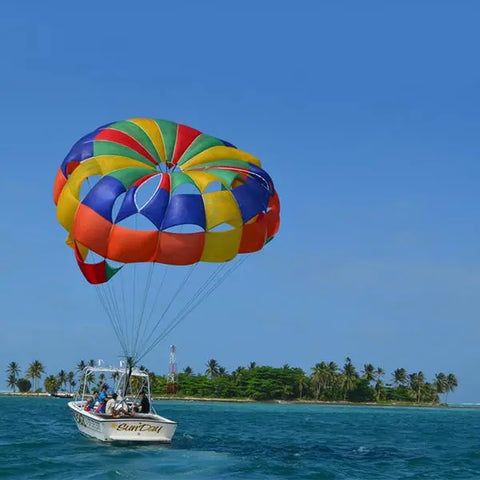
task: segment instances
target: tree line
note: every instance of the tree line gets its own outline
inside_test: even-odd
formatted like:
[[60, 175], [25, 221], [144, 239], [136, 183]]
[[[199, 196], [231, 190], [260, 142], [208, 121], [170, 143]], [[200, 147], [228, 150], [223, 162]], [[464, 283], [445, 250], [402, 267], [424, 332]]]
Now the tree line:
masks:
[[[213, 358], [208, 361], [204, 372], [195, 374], [190, 366], [177, 375], [174, 390], [168, 382], [167, 376], [149, 372], [152, 394], [161, 395], [174, 391], [172, 396], [185, 397], [233, 399], [251, 399], [260, 401], [279, 400], [291, 401], [295, 400], [363, 402], [380, 403], [390, 402], [431, 403], [447, 402], [449, 393], [454, 391], [458, 386], [458, 380], [453, 373], [437, 373], [429, 382], [422, 371], [408, 373], [405, 368], [396, 368], [388, 378], [384, 370], [369, 363], [357, 370], [351, 359], [347, 357], [342, 367], [333, 362], [319, 362], [306, 373], [303, 369], [285, 365], [279, 368], [268, 366], [258, 366], [254, 361], [245, 367], [241, 366], [230, 373]], [[43, 364], [36, 359], [28, 367], [23, 378], [18, 363], [10, 362], [7, 368], [7, 387], [21, 392], [42, 391], [40, 384], [43, 375], [43, 390], [53, 394], [61, 389], [71, 392], [78, 390], [99, 388], [110, 380], [103, 374], [96, 376], [92, 374], [85, 377], [82, 370], [88, 365], [94, 366], [94, 360], [87, 361], [81, 360], [74, 371], [61, 370], [57, 375], [47, 375]]]
[[[38, 360], [34, 360], [28, 367], [23, 378], [21, 375], [21, 369], [18, 363], [13, 361], [8, 364], [7, 371], [7, 387], [14, 392], [18, 391], [23, 393], [32, 392], [38, 393], [42, 392], [55, 393], [61, 390], [71, 392], [83, 389], [84, 384], [88, 392], [94, 384], [96, 389], [100, 389], [108, 380], [105, 374], [100, 374], [97, 379], [94, 374], [85, 375], [83, 371], [87, 366], [95, 366], [95, 360], [90, 360], [86, 362], [82, 359], [77, 365], [75, 371], [66, 371], [62, 369], [57, 375], [47, 375], [43, 364]], [[118, 378], [118, 375], [113, 374], [110, 378], [114, 381]], [[40, 384], [43, 375], [43, 390]]]

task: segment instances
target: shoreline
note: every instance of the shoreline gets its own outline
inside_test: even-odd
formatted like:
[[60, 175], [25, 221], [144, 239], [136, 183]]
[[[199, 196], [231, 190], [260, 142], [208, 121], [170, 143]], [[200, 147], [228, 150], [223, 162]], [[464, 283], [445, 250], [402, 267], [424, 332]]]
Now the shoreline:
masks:
[[238, 403], [270, 404], [285, 405], [298, 405], [341, 406], [359, 406], [382, 407], [414, 407], [437, 408], [480, 408], [480, 405], [468, 405], [464, 406], [441, 403], [437, 404], [425, 403], [394, 402], [390, 403], [385, 402], [381, 403], [371, 402], [359, 402], [337, 401], [305, 400], [270, 400], [260, 401], [249, 399], [238, 399], [234, 398], [230, 399], [221, 398], [193, 397], [179, 397], [151, 396], [152, 400], [157, 401], [175, 401], [198, 402]]
[[45, 392], [37, 392], [39, 393], [31, 392], [0, 392], [0, 397], [2, 396], [29, 397], [48, 397], [52, 396], [49, 393]]
[[[152, 401], [173, 401], [196, 402], [233, 403], [247, 403], [268, 404], [289, 405], [350, 406], [392, 407], [452, 408], [480, 408], [480, 404], [476, 404], [454, 405], [442, 403], [437, 404], [425, 403], [395, 402], [388, 403], [364, 402], [332, 401], [310, 400], [277, 400], [261, 401], [245, 398], [226, 398], [204, 397], [178, 397], [151, 395]], [[58, 398], [53, 396], [46, 392], [32, 393], [34, 392], [0, 392], [0, 397], [17, 397]], [[64, 399], [70, 400], [69, 397]]]

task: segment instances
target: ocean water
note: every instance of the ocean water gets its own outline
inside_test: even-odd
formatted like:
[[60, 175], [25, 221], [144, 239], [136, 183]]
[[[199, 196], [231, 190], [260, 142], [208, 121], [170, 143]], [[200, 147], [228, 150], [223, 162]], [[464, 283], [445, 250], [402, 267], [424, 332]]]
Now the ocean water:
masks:
[[0, 479], [140, 479], [263, 479], [361, 480], [378, 479], [457, 479], [461, 480], [480, 479], [480, 409], [466, 408], [415, 408], [270, 404], [244, 404], [167, 401], [153, 403], [159, 413], [178, 422], [177, 432], [171, 446], [137, 445], [111, 445], [88, 439], [79, 433], [71, 417], [65, 400], [52, 398], [18, 398], [0, 397]]

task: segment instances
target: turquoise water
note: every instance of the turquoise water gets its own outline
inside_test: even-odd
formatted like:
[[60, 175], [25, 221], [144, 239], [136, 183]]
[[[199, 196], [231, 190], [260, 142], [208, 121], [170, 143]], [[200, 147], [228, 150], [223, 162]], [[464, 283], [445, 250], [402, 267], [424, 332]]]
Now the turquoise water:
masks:
[[0, 397], [0, 478], [15, 479], [232, 479], [336, 479], [340, 480], [399, 479], [480, 479], [480, 409], [440, 409], [263, 404], [236, 404], [189, 402], [155, 402], [158, 412], [180, 424], [171, 446], [115, 446], [90, 440], [79, 433], [70, 416], [65, 400], [49, 398], [16, 398]]

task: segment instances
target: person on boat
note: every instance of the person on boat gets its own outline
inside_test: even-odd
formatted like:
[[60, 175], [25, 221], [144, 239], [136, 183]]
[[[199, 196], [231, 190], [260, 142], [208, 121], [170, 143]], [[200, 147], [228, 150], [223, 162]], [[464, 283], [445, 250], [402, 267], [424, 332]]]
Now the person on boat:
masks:
[[117, 401], [118, 395], [114, 392], [111, 397], [106, 404], [106, 411], [107, 415], [109, 415], [115, 418], [120, 416], [122, 414], [126, 415], [130, 415], [128, 411], [123, 408], [121, 404]]
[[105, 411], [107, 415], [115, 416], [115, 408], [117, 396], [118, 395], [114, 393], [109, 399], [106, 404], [106, 406]]
[[150, 402], [148, 398], [148, 397], [144, 391], [141, 391], [139, 395], [140, 395], [140, 403], [141, 404], [136, 407], [136, 411], [143, 413], [150, 413]]
[[117, 393], [116, 405], [115, 407], [117, 411], [123, 410], [126, 414], [132, 414], [133, 416], [133, 409], [131, 412], [128, 404], [125, 400], [120, 393]]
[[103, 384], [101, 391], [98, 395], [98, 405], [95, 411], [98, 413], [105, 413], [107, 400], [107, 386]]
[[84, 410], [86, 411], [90, 411], [94, 408], [95, 404], [95, 400], [93, 396], [92, 396], [88, 398], [87, 401], [84, 406]]
[[98, 406], [98, 397], [99, 395], [97, 390], [95, 390], [93, 391], [94, 407], [91, 409], [96, 411], [96, 410]]

